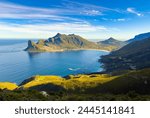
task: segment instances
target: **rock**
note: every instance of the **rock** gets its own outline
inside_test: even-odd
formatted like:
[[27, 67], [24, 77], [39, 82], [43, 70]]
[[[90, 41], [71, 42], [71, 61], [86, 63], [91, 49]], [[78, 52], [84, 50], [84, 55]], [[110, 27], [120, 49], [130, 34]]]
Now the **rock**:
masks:
[[34, 49], [35, 47], [34, 41], [33, 43], [30, 39], [28, 42], [28, 47], [24, 50], [27, 51], [31, 49]]
[[46, 91], [42, 91], [40, 92], [43, 96], [48, 97], [49, 95]]

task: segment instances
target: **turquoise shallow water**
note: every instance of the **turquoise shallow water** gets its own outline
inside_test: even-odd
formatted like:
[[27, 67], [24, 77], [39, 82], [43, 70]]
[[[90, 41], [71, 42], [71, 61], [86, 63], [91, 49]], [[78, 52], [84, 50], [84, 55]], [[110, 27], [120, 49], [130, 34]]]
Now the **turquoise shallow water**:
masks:
[[18, 83], [22, 82], [23, 80], [35, 75], [56, 75], [65, 76], [69, 74], [88, 73], [93, 72], [97, 72], [103, 70], [100, 67], [101, 64], [98, 61], [101, 55], [105, 55], [109, 52], [91, 50], [71, 51], [62, 52], [48, 53], [30, 53], [23, 51], [22, 50], [26, 47], [27, 43], [23, 42], [15, 44], [14, 45], [14, 41], [12, 45], [1, 45], [0, 48], [0, 81], [8, 81]]

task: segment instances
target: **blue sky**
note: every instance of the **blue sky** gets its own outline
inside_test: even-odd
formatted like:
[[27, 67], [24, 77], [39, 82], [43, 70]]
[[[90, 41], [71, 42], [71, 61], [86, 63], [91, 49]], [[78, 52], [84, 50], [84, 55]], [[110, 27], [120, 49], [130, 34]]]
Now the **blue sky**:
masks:
[[0, 0], [0, 38], [16, 38], [23, 39], [28, 38], [47, 38], [53, 36], [58, 32], [68, 34], [72, 34], [72, 33], [80, 35], [91, 40], [95, 40], [95, 39], [99, 40], [106, 39], [110, 37], [114, 37], [114, 38], [122, 40], [126, 40], [131, 38], [140, 33], [149, 32], [150, 30], [150, 0], [143, 1], [145, 0]]

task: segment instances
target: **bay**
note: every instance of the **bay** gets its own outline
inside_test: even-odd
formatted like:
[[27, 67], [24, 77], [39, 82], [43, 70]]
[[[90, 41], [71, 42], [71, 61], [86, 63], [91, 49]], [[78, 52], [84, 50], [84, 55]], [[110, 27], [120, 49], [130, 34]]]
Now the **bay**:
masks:
[[101, 57], [100, 56], [108, 54], [109, 53], [104, 51], [90, 50], [81, 50], [75, 51], [55, 52], [33, 53], [29, 53], [22, 50], [27, 46], [27, 42], [16, 43], [15, 44], [13, 40], [13, 44], [5, 45], [0, 44], [0, 81], [4, 82], [6, 81], [13, 82], [18, 84], [22, 82], [24, 80], [32, 76], [39, 75], [54, 75], [65, 76], [70, 74], [89, 73], [94, 72], [98, 72], [102, 70], [101, 65], [97, 60]]

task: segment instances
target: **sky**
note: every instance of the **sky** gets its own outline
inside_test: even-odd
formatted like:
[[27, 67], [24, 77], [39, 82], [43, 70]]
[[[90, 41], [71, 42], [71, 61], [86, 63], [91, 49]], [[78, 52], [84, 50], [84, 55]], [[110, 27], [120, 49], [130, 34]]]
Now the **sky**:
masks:
[[141, 33], [150, 32], [150, 0], [0, 0], [0, 39], [9, 39], [7, 38], [14, 39], [46, 39], [53, 36], [57, 33], [68, 34], [76, 34], [88, 39], [93, 40], [101, 40], [106, 39], [110, 37], [113, 37], [120, 40], [127, 40], [134, 37], [136, 35]]

